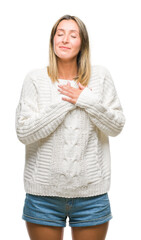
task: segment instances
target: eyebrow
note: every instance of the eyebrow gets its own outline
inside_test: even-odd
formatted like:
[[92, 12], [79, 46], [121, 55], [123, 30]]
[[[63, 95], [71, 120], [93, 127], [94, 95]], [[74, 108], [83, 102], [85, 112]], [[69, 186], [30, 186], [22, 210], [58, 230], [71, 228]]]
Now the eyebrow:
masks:
[[[79, 33], [77, 30], [71, 29], [70, 32], [75, 32]], [[61, 29], [57, 29], [57, 32], [59, 30], [64, 31], [66, 30], [59, 28]]]

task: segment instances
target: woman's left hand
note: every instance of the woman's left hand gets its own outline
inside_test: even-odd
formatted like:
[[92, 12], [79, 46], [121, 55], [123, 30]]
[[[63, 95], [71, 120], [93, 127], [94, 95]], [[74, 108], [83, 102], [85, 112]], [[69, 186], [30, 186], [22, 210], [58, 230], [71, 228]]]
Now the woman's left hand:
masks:
[[57, 90], [64, 95], [68, 96], [69, 98], [70, 99], [63, 97], [62, 96], [62, 100], [64, 100], [74, 104], [76, 103], [79, 96], [85, 87], [79, 82], [78, 84], [79, 88], [75, 88], [71, 87], [71, 85], [69, 81], [68, 81], [66, 85], [59, 85], [57, 86], [61, 88]]

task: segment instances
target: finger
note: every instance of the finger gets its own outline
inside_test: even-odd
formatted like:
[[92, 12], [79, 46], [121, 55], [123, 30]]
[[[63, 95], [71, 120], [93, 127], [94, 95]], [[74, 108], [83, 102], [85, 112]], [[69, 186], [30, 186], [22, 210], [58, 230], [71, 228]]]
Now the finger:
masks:
[[79, 81], [79, 85], [80, 89], [84, 89], [85, 88]]
[[64, 95], [65, 95], [71, 98], [73, 97], [73, 95], [72, 91], [67, 90], [69, 89], [64, 90], [66, 89], [58, 89], [58, 91]]
[[71, 86], [70, 82], [68, 80], [67, 85]]
[[82, 89], [86, 88], [80, 83], [79, 84], [81, 88]]
[[65, 85], [58, 85], [58, 87], [60, 87], [62, 89], [66, 89], [66, 90], [71, 88], [67, 88], [72, 86], [68, 85], [68, 83]]
[[74, 104], [75, 102], [73, 99], [69, 98], [62, 97], [62, 100], [69, 102]]
[[69, 94], [73, 94], [74, 89], [70, 86], [66, 85], [62, 86], [60, 90]]

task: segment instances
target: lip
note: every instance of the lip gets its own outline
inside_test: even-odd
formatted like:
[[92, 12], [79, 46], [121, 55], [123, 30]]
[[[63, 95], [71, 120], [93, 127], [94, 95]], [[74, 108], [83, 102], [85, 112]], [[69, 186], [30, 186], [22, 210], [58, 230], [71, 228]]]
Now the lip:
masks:
[[70, 49], [70, 48], [62, 46], [58, 47], [61, 48], [66, 49]]

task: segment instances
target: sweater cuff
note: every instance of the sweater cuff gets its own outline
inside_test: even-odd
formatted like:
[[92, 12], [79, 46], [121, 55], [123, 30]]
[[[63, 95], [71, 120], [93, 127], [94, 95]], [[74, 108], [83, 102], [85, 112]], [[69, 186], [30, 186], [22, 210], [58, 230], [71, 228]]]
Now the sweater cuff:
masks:
[[93, 106], [95, 102], [96, 103], [99, 103], [98, 97], [96, 97], [92, 91], [93, 90], [91, 90], [87, 87], [85, 87], [79, 96], [75, 104], [77, 106], [83, 108], [85, 108], [89, 106]]

